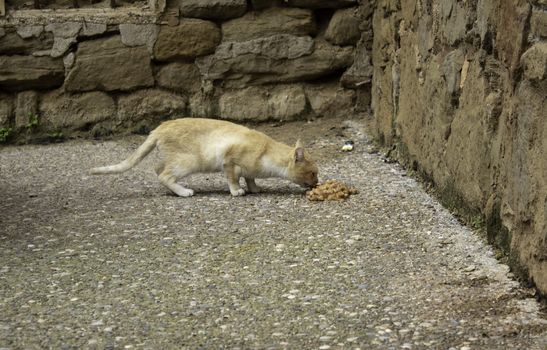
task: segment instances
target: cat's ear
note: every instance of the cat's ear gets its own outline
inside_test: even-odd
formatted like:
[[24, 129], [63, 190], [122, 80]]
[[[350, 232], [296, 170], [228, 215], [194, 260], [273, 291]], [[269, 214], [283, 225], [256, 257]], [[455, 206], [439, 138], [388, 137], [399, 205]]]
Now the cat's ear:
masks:
[[296, 163], [304, 161], [304, 149], [300, 147], [298, 148], [296, 148], [294, 154], [294, 158]]
[[302, 145], [300, 140], [299, 139], [296, 143], [295, 147], [294, 156], [295, 162], [300, 162], [304, 161], [305, 157], [304, 156], [304, 149]]

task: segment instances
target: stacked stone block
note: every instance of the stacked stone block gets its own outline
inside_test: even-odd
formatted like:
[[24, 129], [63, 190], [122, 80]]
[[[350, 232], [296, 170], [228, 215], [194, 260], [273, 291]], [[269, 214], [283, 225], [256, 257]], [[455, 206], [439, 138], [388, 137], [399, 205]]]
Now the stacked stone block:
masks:
[[[25, 124], [23, 114], [39, 116], [42, 130], [66, 132], [81, 131], [102, 134], [106, 132], [146, 131], [164, 119], [189, 116], [258, 121], [273, 120], [287, 120], [354, 113], [356, 95], [369, 93], [372, 70], [360, 71], [361, 66], [369, 67], [370, 22], [371, 12], [363, 11], [358, 1], [314, 1], [175, 0], [166, 2], [163, 12], [151, 12], [134, 17], [129, 14], [116, 16], [116, 10], [107, 18], [88, 15], [91, 19], [79, 20], [75, 11], [72, 17], [63, 16], [54, 21], [46, 16], [22, 19], [22, 15], [4, 18], [0, 35], [0, 84], [2, 104], [0, 126], [21, 129]], [[33, 107], [22, 112], [18, 106], [25, 105], [25, 100]]]

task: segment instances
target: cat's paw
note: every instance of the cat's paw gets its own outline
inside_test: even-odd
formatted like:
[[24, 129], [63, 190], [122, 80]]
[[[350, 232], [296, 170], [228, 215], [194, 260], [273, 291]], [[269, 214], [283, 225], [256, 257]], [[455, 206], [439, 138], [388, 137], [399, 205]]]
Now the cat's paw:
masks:
[[258, 187], [254, 187], [252, 188], [248, 188], [247, 192], [253, 194], [259, 193], [260, 192], [260, 188]]
[[194, 191], [192, 189], [182, 188], [175, 193], [179, 196], [184, 197], [190, 197], [194, 195]]
[[247, 190], [250, 193], [254, 193], [252, 194], [260, 192], [260, 188], [256, 185], [255, 184], [253, 185], [249, 185], [248, 183]]
[[240, 188], [236, 190], [230, 190], [232, 196], [241, 196], [245, 195], [245, 190], [241, 188]]

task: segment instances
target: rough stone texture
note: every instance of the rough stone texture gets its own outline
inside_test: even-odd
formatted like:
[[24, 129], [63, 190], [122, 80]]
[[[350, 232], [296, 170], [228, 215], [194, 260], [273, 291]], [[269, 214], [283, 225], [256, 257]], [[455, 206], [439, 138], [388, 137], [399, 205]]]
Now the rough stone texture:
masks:
[[75, 61], [76, 55], [72, 52], [69, 53], [63, 57], [63, 62], [65, 69], [66, 73], [67, 72], [73, 67]]
[[[0, 203], [0, 269], [3, 283], [0, 289], [0, 348], [22, 349], [51, 348], [177, 349], [182, 348], [239, 349], [461, 349], [543, 350], [547, 347], [546, 320], [532, 294], [510, 278], [507, 266], [496, 261], [493, 251], [473, 232], [462, 225], [397, 164], [388, 164], [380, 154], [371, 154], [364, 134], [354, 131], [347, 119], [323, 118], [313, 122], [262, 124], [258, 130], [292, 146], [299, 137], [320, 166], [320, 180], [336, 179], [357, 187], [360, 193], [343, 202], [308, 202], [299, 186], [277, 179], [256, 180], [263, 190], [260, 194], [231, 198], [223, 174], [205, 174], [182, 180], [197, 192], [193, 198], [172, 197], [159, 183], [153, 167], [159, 161], [155, 151], [127, 173], [107, 176], [88, 176], [91, 167], [117, 163], [132, 154], [145, 137], [120, 138], [106, 142], [76, 140], [62, 144], [0, 148], [2, 199]], [[342, 154], [340, 147], [348, 139], [355, 140], [355, 151]]]
[[354, 6], [358, 4], [358, 0], [287, 0], [286, 2], [291, 6], [299, 7], [316, 9], [331, 8], [339, 8], [351, 6]]
[[53, 44], [53, 36], [49, 33], [44, 33], [38, 38], [35, 37], [23, 38], [15, 32], [10, 32], [0, 38], [0, 54], [5, 55], [29, 55], [37, 51], [46, 50], [51, 48]]
[[[545, 258], [547, 189], [545, 152], [546, 148], [545, 45], [536, 35], [527, 36], [531, 18], [538, 22], [539, 16], [531, 16], [531, 7], [527, 1], [482, 1], [478, 7], [471, 2], [446, 1], [439, 2], [427, 1], [418, 6], [406, 2], [401, 8], [393, 7], [391, 1], [379, 1], [373, 20], [374, 31], [372, 101], [376, 137], [387, 145], [396, 147], [399, 158], [430, 179], [435, 184], [446, 203], [466, 208], [464, 215], [482, 217], [486, 223], [489, 240], [504, 250], [515, 272], [532, 280], [543, 293], [547, 293], [547, 262]], [[541, 24], [535, 23], [533, 28], [540, 28]]]
[[54, 37], [67, 38], [73, 38], [77, 36], [82, 28], [83, 22], [64, 22], [62, 23], [52, 23], [45, 26], [45, 31], [53, 33]]
[[201, 89], [193, 95], [191, 97], [189, 101], [189, 115], [193, 117], [199, 117], [220, 118], [220, 111], [219, 102], [221, 91], [221, 89], [215, 87], [211, 81], [206, 80], [202, 82]]
[[60, 91], [54, 91], [44, 95], [41, 100], [39, 107], [40, 126], [48, 130], [57, 132], [64, 130], [75, 130], [88, 128], [97, 123], [112, 118], [116, 112], [116, 108], [113, 98], [102, 92], [92, 92], [80, 94], [65, 94]]
[[223, 41], [244, 41], [278, 34], [311, 35], [315, 33], [317, 29], [312, 11], [306, 9], [273, 7], [262, 11], [254, 11], [246, 14], [242, 17], [228, 21], [222, 24]]
[[0, 93], [0, 128], [6, 127], [10, 126], [13, 113], [13, 102], [11, 96], [6, 94]]
[[354, 114], [355, 99], [356, 95], [354, 91], [341, 88], [337, 83], [332, 83], [330, 84], [305, 84], [305, 92], [311, 108], [314, 114], [321, 117], [348, 117]]
[[468, 16], [472, 4], [468, 3], [460, 2], [449, 0], [445, 0], [437, 4], [433, 5], [434, 9], [433, 11], [438, 10], [438, 17], [434, 17], [438, 19], [439, 31], [439, 35], [446, 44], [453, 45], [462, 40], [466, 34], [466, 28], [468, 25], [472, 25], [473, 18]]
[[544, 10], [538, 9], [533, 9], [530, 21], [530, 29], [529, 40], [539, 39], [543, 39], [543, 40], [547, 39], [547, 10], [543, 9]]
[[215, 54], [197, 60], [196, 62], [203, 76], [207, 79], [213, 80], [222, 79], [230, 86], [243, 86], [249, 84], [260, 84], [276, 82], [286, 82], [303, 81], [317, 78], [328, 75], [351, 65], [353, 58], [353, 49], [349, 47], [342, 48], [319, 41], [315, 42], [309, 37], [299, 37], [291, 35], [276, 35], [270, 37], [257, 39], [239, 43], [223, 43], [217, 47]]
[[247, 0], [182, 0], [180, 6], [180, 14], [184, 17], [192, 17], [204, 19], [208, 19], [223, 20], [238, 17], [244, 14], [247, 9]]
[[191, 96], [189, 100], [189, 116], [194, 117], [220, 118], [219, 97], [212, 95], [206, 94], [201, 92], [197, 92], [197, 93]]
[[501, 174], [507, 182], [501, 184], [502, 190], [498, 195], [501, 211], [502, 224], [511, 234], [510, 244], [513, 256], [526, 268], [529, 275], [542, 292], [547, 292], [547, 269], [546, 238], [547, 218], [545, 214], [547, 206], [547, 160], [544, 153], [547, 148], [547, 129], [545, 115], [547, 104], [545, 84], [542, 91], [525, 80], [519, 84], [511, 103], [515, 110], [512, 114], [502, 111], [502, 117], [509, 127], [503, 131], [507, 133], [507, 143], [500, 145], [501, 151], [507, 150], [505, 155], [507, 159], [500, 160]]
[[39, 100], [39, 96], [37, 92], [30, 90], [32, 91], [27, 91], [19, 92], [16, 97], [15, 116], [15, 127], [20, 129], [26, 127], [30, 121], [30, 117], [37, 117], [39, 114], [38, 106]]
[[55, 37], [54, 40], [53, 46], [50, 51], [49, 53], [53, 58], [61, 57], [67, 52], [72, 45], [77, 43], [77, 39], [75, 37], [69, 38]]
[[140, 90], [128, 95], [120, 97], [118, 101], [118, 108], [117, 119], [118, 123], [134, 125], [143, 122], [147, 123], [184, 116], [186, 112], [187, 102], [187, 98], [164, 91], [155, 89], [148, 89], [146, 90]]
[[225, 92], [220, 98], [219, 106], [221, 118], [225, 119], [242, 121], [247, 120], [259, 121], [274, 120], [284, 121], [296, 119], [306, 111], [306, 97], [302, 85], [278, 85], [274, 87], [250, 87], [240, 90], [229, 92]]
[[194, 63], [176, 62], [167, 64], [161, 67], [156, 74], [156, 82], [161, 87], [182, 92], [187, 94], [196, 92], [200, 89], [201, 83], [201, 76], [199, 70]]
[[361, 31], [359, 27], [361, 22], [360, 18], [357, 15], [358, 13], [356, 8], [345, 9], [336, 11], [330, 21], [325, 33], [325, 39], [335, 45], [343, 46], [348, 45], [355, 45], [359, 40], [361, 36]]
[[162, 26], [159, 32], [157, 41], [154, 47], [154, 56], [157, 60], [164, 61], [171, 61], [181, 59], [191, 59], [212, 53], [220, 41], [221, 37], [220, 30], [217, 25], [212, 22], [198, 19], [182, 19], [178, 26]]
[[135, 24], [121, 24], [119, 25], [121, 40], [124, 45], [132, 47], [137, 46], [146, 46], [149, 52], [153, 54], [153, 49], [158, 36], [159, 26], [152, 24], [145, 24], [141, 25]]
[[64, 88], [68, 91], [83, 91], [100, 90], [105, 91], [128, 90], [155, 85], [151, 67], [150, 55], [145, 47], [125, 47], [118, 36], [108, 38], [86, 41], [79, 44], [74, 65], [67, 76]]
[[511, 78], [519, 68], [519, 61], [524, 49], [526, 40], [526, 33], [529, 26], [529, 20], [531, 9], [530, 4], [525, 0], [506, 1], [499, 5], [499, 24], [496, 28], [496, 39], [495, 44], [500, 62], [508, 67]]
[[0, 56], [0, 88], [5, 89], [18, 91], [32, 89], [42, 89], [55, 88], [63, 84], [64, 76], [64, 67], [61, 59], [55, 59], [48, 57], [15, 56]]
[[373, 70], [369, 53], [366, 47], [366, 38], [357, 45], [353, 62], [353, 63], [342, 75], [340, 79], [341, 84], [345, 87], [355, 89], [357, 88], [370, 86], [372, 80]]
[[534, 82], [538, 83], [543, 82], [544, 86], [547, 86], [547, 42], [540, 42], [542, 43], [537, 43], [532, 46], [522, 55], [521, 60], [521, 65], [523, 66], [525, 78]]
[[82, 28], [79, 34], [84, 37], [90, 37], [103, 34], [107, 31], [107, 24], [103, 23], [84, 22], [82, 26]]
[[[121, 93], [152, 87], [164, 89], [189, 100], [188, 113], [195, 116], [220, 116], [219, 99], [225, 93], [255, 85], [312, 82], [318, 79], [332, 81], [352, 64], [353, 50], [328, 43], [324, 37], [330, 17], [337, 9], [356, 5], [356, 1], [302, 1], [291, 4], [283, 0], [247, 1], [235, 0], [185, 1], [150, 4], [159, 12], [157, 17], [144, 17], [120, 7], [116, 14], [88, 9], [80, 9], [77, 18], [68, 11], [54, 11], [47, 15], [38, 11], [34, 16], [22, 14], [0, 20], [8, 24], [7, 29], [2, 28], [0, 52], [6, 55], [29, 55], [62, 58], [64, 69], [64, 90], [73, 93], [96, 91], [106, 91], [117, 101]], [[300, 117], [327, 114], [328, 107], [313, 110], [307, 101], [307, 107]], [[371, 6], [367, 3], [356, 11], [362, 19]], [[118, 130], [113, 123], [98, 122], [110, 132]], [[45, 90], [60, 87], [62, 75], [55, 84], [41, 86]], [[314, 99], [314, 107], [329, 103], [322, 99]], [[193, 16], [213, 19], [209, 21], [184, 16]], [[24, 91], [35, 85], [24, 85], [20, 88]], [[316, 22], [316, 16], [321, 22], [321, 29]], [[167, 4], [165, 13], [159, 8]], [[146, 47], [152, 58], [145, 54]], [[192, 65], [197, 58], [197, 66]]]
[[[14, 26], [2, 32], [6, 44], [14, 40], [14, 44], [0, 46], [8, 54], [62, 57], [65, 73], [64, 90], [73, 93], [96, 91], [106, 91], [116, 100], [127, 97], [123, 93], [151, 87], [164, 89], [188, 101], [187, 111], [190, 115], [220, 117], [220, 97], [225, 93], [256, 85], [322, 80], [331, 81], [351, 65], [353, 53], [351, 49], [342, 49], [325, 41], [324, 34], [330, 17], [335, 9], [355, 5], [355, 1], [300, 2], [296, 8], [284, 0], [248, 1], [172, 1], [155, 21], [143, 20], [130, 11], [107, 19], [102, 13], [80, 12], [85, 20], [76, 20], [68, 12], [58, 11], [49, 16], [37, 15], [35, 20], [24, 16], [11, 20]], [[288, 118], [330, 114], [335, 108], [328, 108], [333, 102], [317, 87], [317, 93], [323, 97], [314, 99], [315, 111], [304, 97], [307, 105], [302, 113], [298, 107], [296, 112], [275, 112], [280, 115], [287, 114]], [[99, 126], [110, 132], [123, 132], [122, 127], [116, 128], [115, 122], [101, 121]], [[320, 34], [313, 9], [317, 9], [322, 28]], [[280, 97], [281, 102], [269, 101], [270, 106], [283, 103]], [[147, 57], [144, 51], [145, 46], [152, 57]], [[185, 17], [209, 18], [213, 21]], [[347, 96], [337, 96], [346, 102]]]
[[158, 13], [163, 13], [167, 5], [167, 0], [152, 0], [148, 3], [150, 4], [150, 8], [153, 12]]
[[30, 26], [25, 26], [17, 27], [16, 32], [17, 30], [17, 33], [21, 38], [26, 39], [34, 37], [40, 37], [44, 30], [44, 26], [40, 25], [28, 25]]

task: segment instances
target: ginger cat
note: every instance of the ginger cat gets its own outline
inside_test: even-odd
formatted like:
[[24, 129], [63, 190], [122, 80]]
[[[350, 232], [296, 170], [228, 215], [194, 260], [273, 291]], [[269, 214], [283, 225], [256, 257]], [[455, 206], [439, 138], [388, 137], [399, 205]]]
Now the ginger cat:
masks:
[[227, 179], [230, 192], [233, 196], [241, 196], [247, 192], [239, 186], [239, 178], [244, 177], [248, 192], [254, 193], [259, 191], [254, 178], [281, 177], [304, 187], [312, 187], [318, 183], [318, 168], [298, 141], [294, 148], [276, 141], [262, 133], [227, 121], [199, 118], [184, 118], [164, 122], [149, 134], [146, 140], [130, 157], [118, 164], [91, 169], [91, 174], [103, 174], [120, 173], [130, 169], [138, 163], [157, 146], [163, 161], [155, 168], [161, 183], [179, 196], [188, 197], [193, 195], [194, 191], [179, 184], [177, 180], [193, 173], [203, 173], [223, 171]]

